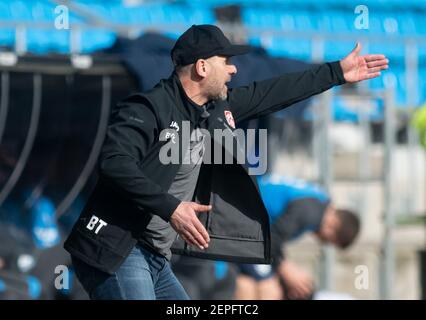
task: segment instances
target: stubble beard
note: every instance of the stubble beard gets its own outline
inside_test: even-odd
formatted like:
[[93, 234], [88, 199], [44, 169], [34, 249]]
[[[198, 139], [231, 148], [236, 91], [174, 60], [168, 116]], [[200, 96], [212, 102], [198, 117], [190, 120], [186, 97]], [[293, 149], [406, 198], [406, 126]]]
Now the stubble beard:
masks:
[[221, 100], [223, 101], [227, 99], [227, 88], [225, 84], [221, 85], [218, 80], [214, 79], [209, 84], [207, 89], [208, 93], [209, 100]]

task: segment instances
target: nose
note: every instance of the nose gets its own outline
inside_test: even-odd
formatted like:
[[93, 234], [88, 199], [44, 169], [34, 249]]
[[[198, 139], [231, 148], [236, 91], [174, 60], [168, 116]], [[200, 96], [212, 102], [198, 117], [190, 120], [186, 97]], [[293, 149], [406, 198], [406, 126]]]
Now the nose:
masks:
[[229, 74], [234, 75], [237, 73], [237, 69], [235, 65], [231, 64], [228, 66], [228, 70]]

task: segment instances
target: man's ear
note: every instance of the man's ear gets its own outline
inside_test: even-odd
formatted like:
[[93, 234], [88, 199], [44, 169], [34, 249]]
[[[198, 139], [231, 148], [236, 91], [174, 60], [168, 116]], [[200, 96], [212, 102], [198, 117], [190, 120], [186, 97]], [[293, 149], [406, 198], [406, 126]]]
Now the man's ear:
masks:
[[200, 59], [196, 61], [195, 66], [195, 70], [198, 76], [199, 76], [203, 78], [207, 77], [208, 65], [205, 59]]

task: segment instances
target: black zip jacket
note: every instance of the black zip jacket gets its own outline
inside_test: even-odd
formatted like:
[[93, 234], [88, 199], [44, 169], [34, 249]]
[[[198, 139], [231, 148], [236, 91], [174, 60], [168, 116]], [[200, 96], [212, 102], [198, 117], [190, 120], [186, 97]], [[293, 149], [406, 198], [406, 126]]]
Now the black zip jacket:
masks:
[[[97, 268], [108, 273], [116, 271], [134, 246], [153, 215], [158, 215], [167, 222], [181, 201], [167, 193], [179, 168], [179, 164], [162, 164], [159, 157], [160, 149], [177, 142], [184, 121], [189, 121], [191, 130], [197, 127], [205, 128], [211, 132], [215, 129], [232, 130], [225, 115], [231, 112], [236, 123], [272, 113], [345, 82], [339, 61], [316, 66], [306, 71], [286, 74], [276, 78], [255, 82], [250, 85], [229, 90], [227, 101], [212, 101], [207, 105], [209, 117], [203, 117], [203, 109], [191, 105], [175, 72], [169, 79], [160, 81], [156, 87], [146, 93], [133, 95], [120, 102], [112, 112], [106, 137], [99, 159], [99, 179], [84, 209], [64, 245], [72, 255]], [[210, 213], [201, 213], [199, 217], [209, 233], [211, 239], [208, 249], [203, 250], [187, 245], [179, 238], [173, 243], [172, 252], [185, 255], [243, 263], [271, 263], [270, 235], [268, 215], [261, 199], [255, 178], [248, 174], [247, 167], [234, 160], [231, 164], [202, 164], [194, 196], [194, 202], [213, 205]], [[212, 138], [212, 144], [219, 143]], [[223, 155], [229, 152], [223, 148]]]

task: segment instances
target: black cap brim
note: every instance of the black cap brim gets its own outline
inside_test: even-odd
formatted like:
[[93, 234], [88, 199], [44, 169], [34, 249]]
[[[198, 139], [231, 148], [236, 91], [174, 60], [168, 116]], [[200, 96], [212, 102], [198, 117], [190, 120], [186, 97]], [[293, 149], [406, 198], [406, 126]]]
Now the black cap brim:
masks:
[[229, 56], [233, 56], [245, 54], [250, 52], [251, 50], [251, 46], [245, 45], [231, 45], [226, 48], [219, 50], [215, 55]]

